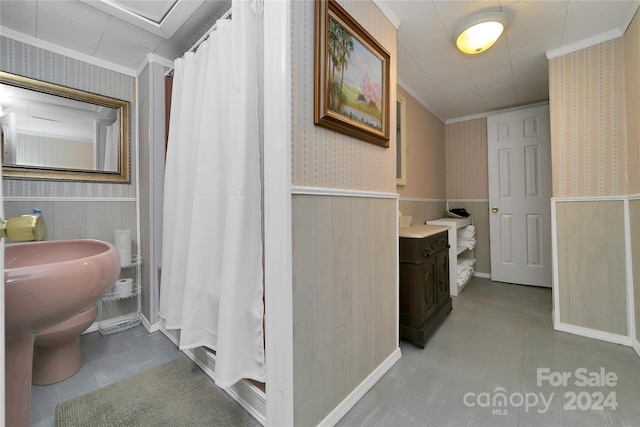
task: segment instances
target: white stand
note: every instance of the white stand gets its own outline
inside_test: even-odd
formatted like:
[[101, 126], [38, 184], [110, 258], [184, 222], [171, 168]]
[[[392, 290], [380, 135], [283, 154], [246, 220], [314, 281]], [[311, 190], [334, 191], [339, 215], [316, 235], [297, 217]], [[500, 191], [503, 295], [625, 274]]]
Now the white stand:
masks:
[[[100, 301], [100, 319], [98, 325], [99, 332], [104, 337], [112, 334], [130, 329], [141, 323], [140, 313], [141, 303], [140, 299], [141, 291], [141, 282], [140, 284], [142, 258], [138, 256], [134, 256], [128, 264], [121, 266], [121, 271], [120, 278], [133, 278], [132, 290], [123, 294], [116, 289], [112, 289], [103, 295]], [[120, 312], [124, 310], [126, 314], [114, 318], [104, 319], [104, 313], [107, 308], [111, 308]]]
[[450, 246], [449, 251], [449, 267], [450, 289], [450, 296], [458, 296], [462, 289], [466, 286], [473, 276], [471, 274], [466, 281], [458, 285], [457, 280], [457, 262], [458, 256], [469, 250], [466, 246], [457, 246], [457, 230], [468, 225], [472, 225], [472, 220], [471, 216], [466, 218], [444, 218], [426, 221], [426, 225], [442, 225], [449, 226], [448, 235], [448, 241]]

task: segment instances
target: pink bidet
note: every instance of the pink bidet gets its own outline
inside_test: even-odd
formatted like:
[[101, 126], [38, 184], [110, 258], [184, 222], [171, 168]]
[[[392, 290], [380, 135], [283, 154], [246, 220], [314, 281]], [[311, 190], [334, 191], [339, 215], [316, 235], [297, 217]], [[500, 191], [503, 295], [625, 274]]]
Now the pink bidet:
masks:
[[5, 245], [5, 386], [6, 426], [29, 426], [30, 398], [34, 339], [36, 332], [52, 327], [94, 306], [103, 293], [117, 280], [120, 270], [119, 255], [112, 244], [95, 240], [69, 240], [20, 243]]

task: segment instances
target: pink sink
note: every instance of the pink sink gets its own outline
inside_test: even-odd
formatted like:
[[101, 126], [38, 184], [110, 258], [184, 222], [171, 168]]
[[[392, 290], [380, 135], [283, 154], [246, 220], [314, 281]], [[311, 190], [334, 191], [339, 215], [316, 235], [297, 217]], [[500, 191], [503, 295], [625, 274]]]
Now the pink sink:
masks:
[[5, 312], [6, 426], [28, 426], [32, 369], [33, 344], [36, 332], [55, 325], [93, 306], [107, 289], [117, 280], [120, 270], [120, 259], [113, 244], [96, 240], [81, 239], [8, 244], [5, 248]]

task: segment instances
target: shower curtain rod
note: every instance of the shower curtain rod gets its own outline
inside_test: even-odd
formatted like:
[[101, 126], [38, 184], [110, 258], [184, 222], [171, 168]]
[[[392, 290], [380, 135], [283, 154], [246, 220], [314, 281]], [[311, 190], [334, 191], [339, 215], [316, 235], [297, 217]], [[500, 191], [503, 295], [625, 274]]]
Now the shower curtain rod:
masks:
[[[232, 14], [232, 8], [229, 8], [212, 26], [212, 27], [203, 34], [191, 47], [184, 53], [195, 51], [199, 46], [201, 44], [207, 39], [212, 32], [216, 30], [218, 20], [225, 19], [230, 19]], [[165, 74], [166, 77], [172, 74], [174, 70], [174, 67], [171, 67]]]

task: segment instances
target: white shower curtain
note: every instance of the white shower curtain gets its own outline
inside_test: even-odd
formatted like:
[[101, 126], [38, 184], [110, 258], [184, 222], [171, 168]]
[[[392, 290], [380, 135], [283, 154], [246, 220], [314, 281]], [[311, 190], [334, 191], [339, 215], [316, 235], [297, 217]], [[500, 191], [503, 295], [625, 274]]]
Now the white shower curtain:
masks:
[[112, 125], [108, 126], [106, 130], [105, 145], [105, 153], [103, 169], [105, 171], [118, 171], [118, 153], [119, 131], [119, 123], [115, 121]]
[[172, 105], [164, 190], [163, 241], [163, 265], [159, 316], [164, 319], [166, 329], [180, 329], [180, 349], [208, 346], [216, 351], [215, 380], [220, 387], [228, 387], [243, 378], [265, 381], [263, 334], [263, 286], [261, 220], [261, 194], [258, 121], [257, 19], [250, 2], [234, 0], [232, 4], [232, 20], [219, 20], [215, 31], [198, 49], [175, 61]]

